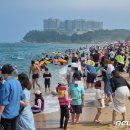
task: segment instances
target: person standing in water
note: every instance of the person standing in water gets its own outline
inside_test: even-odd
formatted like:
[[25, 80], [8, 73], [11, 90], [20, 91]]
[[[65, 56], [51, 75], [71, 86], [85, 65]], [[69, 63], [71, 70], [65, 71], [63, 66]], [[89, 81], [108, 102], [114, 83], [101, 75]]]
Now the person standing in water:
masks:
[[32, 72], [32, 79], [33, 89], [35, 89], [35, 84], [40, 88], [41, 88], [38, 82], [40, 69], [35, 63], [35, 61], [32, 61], [31, 63], [29, 75], [29, 78]]
[[47, 87], [49, 90], [49, 94], [50, 92], [50, 83], [51, 73], [48, 72], [48, 68], [46, 68], [44, 74], [43, 73], [43, 78], [45, 78], [44, 82], [45, 86], [45, 92], [47, 92]]

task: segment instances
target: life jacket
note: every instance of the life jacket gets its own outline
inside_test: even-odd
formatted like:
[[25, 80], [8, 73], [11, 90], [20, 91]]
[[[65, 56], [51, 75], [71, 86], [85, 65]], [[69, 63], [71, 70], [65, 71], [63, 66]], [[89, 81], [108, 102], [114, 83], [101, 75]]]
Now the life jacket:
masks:
[[62, 105], [69, 105], [69, 101], [66, 101], [65, 98], [66, 86], [59, 86], [58, 89], [58, 96], [59, 104]]

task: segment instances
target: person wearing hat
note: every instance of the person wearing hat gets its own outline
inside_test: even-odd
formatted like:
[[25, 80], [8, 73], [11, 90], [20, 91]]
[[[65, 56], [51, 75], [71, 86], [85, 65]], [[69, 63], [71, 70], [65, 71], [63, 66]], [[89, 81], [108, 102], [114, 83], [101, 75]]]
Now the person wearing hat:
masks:
[[3, 126], [5, 130], [16, 130], [16, 121], [19, 114], [20, 106], [20, 101], [23, 97], [23, 91], [21, 85], [19, 81], [12, 77], [13, 67], [11, 65], [7, 64], [5, 64], [4, 66], [3, 64], [2, 71], [2, 75], [5, 81], [1, 89], [0, 90], [0, 115], [1, 123]]
[[36, 90], [34, 94], [35, 94], [35, 98], [34, 103], [35, 105], [31, 108], [33, 113], [38, 113], [43, 111], [44, 109], [44, 100], [42, 96], [42, 94], [40, 90]]
[[73, 75], [75, 71], [75, 68], [78, 68], [78, 64], [76, 63], [71, 63], [71, 69], [67, 71], [67, 75], [66, 79], [67, 79], [68, 86], [72, 86], [70, 85], [72, 84], [74, 80], [73, 79]]
[[86, 66], [87, 72], [87, 88], [89, 88], [91, 84], [91, 88], [94, 88], [94, 81], [96, 78], [96, 68], [90, 64], [92, 63], [89, 62], [89, 59]]
[[[71, 100], [73, 100], [69, 98], [69, 95], [67, 89], [67, 85], [65, 83], [61, 82], [62, 83], [59, 83], [57, 88], [56, 89], [56, 90], [58, 94], [58, 98], [60, 107], [60, 128], [68, 129], [67, 128], [67, 126], [69, 118], [69, 110], [68, 106], [69, 106]], [[65, 121], [64, 119], [65, 117]]]

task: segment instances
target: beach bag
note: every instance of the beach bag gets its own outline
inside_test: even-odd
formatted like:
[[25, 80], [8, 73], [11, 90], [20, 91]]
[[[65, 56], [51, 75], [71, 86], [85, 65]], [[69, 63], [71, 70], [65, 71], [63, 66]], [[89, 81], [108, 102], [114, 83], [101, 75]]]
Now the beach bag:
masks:
[[5, 130], [2, 124], [0, 122], [0, 130]]

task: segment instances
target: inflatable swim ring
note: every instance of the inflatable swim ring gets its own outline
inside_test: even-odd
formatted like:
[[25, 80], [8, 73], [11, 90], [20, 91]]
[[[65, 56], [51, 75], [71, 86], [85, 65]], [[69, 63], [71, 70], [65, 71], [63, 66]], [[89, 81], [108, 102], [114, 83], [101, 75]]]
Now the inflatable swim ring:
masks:
[[63, 59], [62, 59], [57, 60], [61, 63], [67, 63], [67, 61]]

